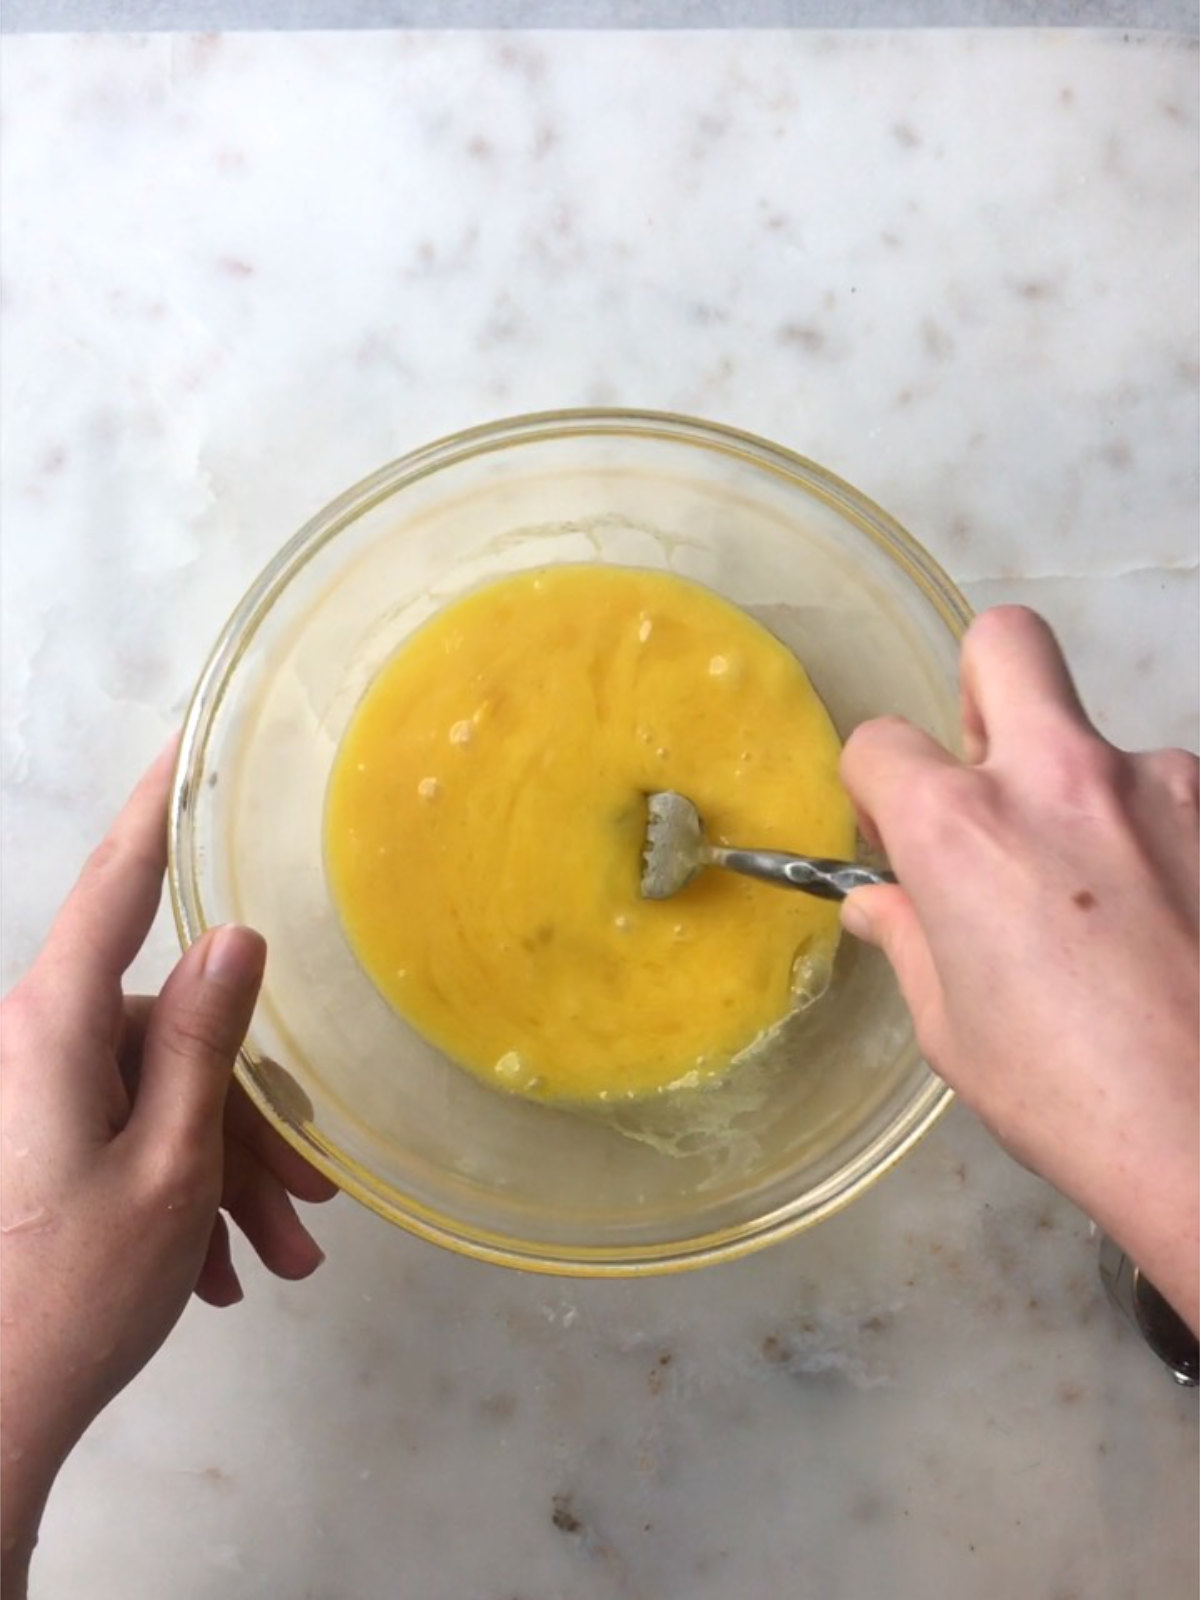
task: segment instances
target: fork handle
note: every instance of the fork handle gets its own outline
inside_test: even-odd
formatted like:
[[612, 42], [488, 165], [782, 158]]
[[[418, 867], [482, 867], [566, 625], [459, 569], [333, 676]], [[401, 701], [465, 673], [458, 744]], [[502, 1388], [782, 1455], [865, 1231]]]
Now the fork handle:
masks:
[[711, 846], [707, 858], [712, 864], [781, 886], [795, 888], [824, 899], [840, 901], [852, 891], [861, 887], [896, 883], [897, 879], [889, 872], [875, 870], [853, 862], [793, 855], [786, 852], [729, 848]]

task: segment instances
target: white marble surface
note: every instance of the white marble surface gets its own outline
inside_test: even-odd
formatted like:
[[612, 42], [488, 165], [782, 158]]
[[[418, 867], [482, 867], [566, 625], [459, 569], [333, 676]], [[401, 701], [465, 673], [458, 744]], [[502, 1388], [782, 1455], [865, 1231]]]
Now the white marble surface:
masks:
[[[19, 972], [89, 843], [173, 723], [223, 614], [267, 556], [322, 501], [389, 457], [456, 426], [523, 409], [602, 402], [682, 409], [767, 433], [852, 478], [920, 536], [977, 601], [1032, 600], [1061, 627], [1102, 725], [1126, 743], [1196, 742], [1197, 110], [1195, 45], [1166, 36], [992, 34], [67, 37], [4, 40], [3, 658], [5, 978]], [[1196, 1411], [1102, 1302], [1086, 1221], [1008, 1160], [956, 1109], [896, 1174], [814, 1234], [732, 1266], [668, 1281], [570, 1284], [484, 1268], [409, 1239], [343, 1199], [314, 1219], [330, 1263], [307, 1285], [277, 1285], [246, 1261], [248, 1304], [228, 1314], [193, 1306], [164, 1355], [98, 1424], [64, 1474], [46, 1523], [34, 1594], [108, 1600], [539, 1600], [923, 1597], [1181, 1600], [1196, 1594]], [[161, 977], [173, 948], [164, 923], [140, 969]]]

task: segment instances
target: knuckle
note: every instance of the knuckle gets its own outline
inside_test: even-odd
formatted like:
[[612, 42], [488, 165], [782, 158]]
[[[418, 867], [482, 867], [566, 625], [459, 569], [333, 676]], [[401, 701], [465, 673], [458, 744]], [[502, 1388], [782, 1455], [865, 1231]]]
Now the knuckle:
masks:
[[122, 840], [118, 832], [114, 829], [92, 850], [85, 865], [85, 874], [98, 876], [106, 874], [112, 869], [121, 865], [124, 857], [124, 849]]
[[1044, 752], [1041, 769], [1043, 788], [1055, 804], [1067, 810], [1093, 813], [1112, 808], [1119, 800], [1126, 783], [1127, 758], [1099, 736], [1070, 724], [1057, 730]]
[[1200, 808], [1200, 760], [1192, 753], [1180, 748], [1169, 748], [1153, 752], [1141, 759], [1174, 802], [1193, 810]]
[[842, 777], [848, 784], [852, 784], [859, 773], [869, 762], [876, 751], [888, 746], [896, 736], [908, 730], [909, 726], [903, 718], [895, 715], [886, 715], [860, 723], [853, 729], [844, 743], [840, 765]]
[[927, 830], [942, 831], [968, 821], [975, 822], [987, 807], [985, 786], [977, 773], [959, 767], [940, 766], [925, 769], [913, 779], [911, 801], [914, 817]]
[[214, 1211], [220, 1202], [222, 1185], [220, 1163], [214, 1156], [212, 1141], [190, 1134], [180, 1134], [166, 1141], [157, 1141], [144, 1154], [137, 1177], [136, 1192], [138, 1208], [149, 1214], [174, 1213], [181, 1218]]
[[925, 774], [915, 787], [910, 806], [910, 836], [914, 855], [925, 860], [957, 861], [970, 864], [993, 855], [1001, 829], [991, 782], [977, 771], [961, 768], [940, 768]]
[[5, 997], [0, 1007], [0, 1047], [5, 1063], [14, 1063], [19, 1059], [32, 1058], [33, 1062], [58, 1045], [62, 1035], [61, 1008], [53, 1004], [46, 992], [46, 985], [39, 982], [36, 971], [25, 976]]
[[229, 1053], [228, 1031], [222, 1018], [216, 1010], [200, 1002], [195, 1002], [189, 1006], [172, 1011], [162, 1018], [159, 1043], [167, 1054], [182, 1060], [208, 1060]]

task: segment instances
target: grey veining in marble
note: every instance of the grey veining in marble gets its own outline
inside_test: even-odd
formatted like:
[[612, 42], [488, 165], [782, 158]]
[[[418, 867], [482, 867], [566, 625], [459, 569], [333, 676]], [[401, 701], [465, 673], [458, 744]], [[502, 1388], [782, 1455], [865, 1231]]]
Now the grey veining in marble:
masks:
[[[562, 405], [625, 403], [705, 414], [779, 439], [858, 483], [922, 539], [979, 604], [1026, 598], [1060, 627], [1100, 725], [1128, 745], [1197, 741], [1197, 94], [1194, 44], [1167, 36], [915, 32], [900, 34], [318, 34], [7, 39], [3, 55], [3, 816], [6, 979], [23, 967], [85, 851], [178, 716], [220, 620], [262, 563], [321, 503], [384, 461], [445, 431], [504, 413]], [[757, 1596], [1183, 1599], [1196, 1594], [1196, 1413], [1102, 1301], [1087, 1220], [1003, 1157], [960, 1108], [883, 1184], [809, 1235], [739, 1264], [667, 1281], [568, 1284], [494, 1270], [433, 1250], [341, 1200], [313, 1222], [331, 1259], [310, 1284], [278, 1285], [245, 1261], [248, 1304], [228, 1314], [193, 1306], [163, 1355], [103, 1417], [66, 1470], [47, 1518], [34, 1595], [171, 1600], [715, 1600]], [[164, 923], [135, 974], [156, 982], [173, 955]]]

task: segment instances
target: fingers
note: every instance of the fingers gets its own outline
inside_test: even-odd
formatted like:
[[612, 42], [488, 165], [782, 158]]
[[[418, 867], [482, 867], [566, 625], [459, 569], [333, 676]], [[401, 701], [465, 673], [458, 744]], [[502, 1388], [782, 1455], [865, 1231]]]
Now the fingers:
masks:
[[233, 1066], [252, 1016], [264, 969], [266, 946], [260, 935], [248, 929], [232, 926], [210, 931], [181, 958], [166, 983], [147, 1021], [138, 1092], [128, 1130], [131, 1136], [170, 1158], [189, 1156], [212, 1160], [220, 1171], [223, 1106]]
[[1057, 639], [1046, 622], [1034, 612], [1019, 606], [1000, 606], [980, 614], [968, 630], [962, 646], [961, 671], [964, 753], [969, 764], [981, 762], [990, 752], [1027, 740], [1031, 726], [1048, 718], [1060, 725], [1066, 720], [1086, 728], [1091, 728]]
[[251, 1155], [293, 1195], [309, 1203], [321, 1203], [332, 1199], [338, 1192], [337, 1185], [313, 1167], [265, 1120], [236, 1080], [231, 1086], [226, 1108], [226, 1129], [229, 1136], [243, 1145]]
[[848, 738], [841, 757], [840, 774], [857, 812], [860, 828], [869, 841], [889, 847], [892, 822], [905, 813], [907, 799], [920, 776], [932, 769], [958, 766], [956, 759], [928, 735], [902, 719], [888, 717], [861, 724]]
[[915, 909], [902, 887], [880, 886], [856, 890], [844, 901], [841, 914], [844, 928], [854, 936], [881, 949], [894, 971], [902, 994], [913, 1018], [916, 1034], [927, 1057], [934, 1058], [943, 1010], [943, 999], [940, 979]]
[[138, 784], [103, 842], [93, 852], [52, 926], [35, 968], [65, 968], [71, 976], [66, 1004], [78, 1006], [83, 1015], [110, 1008], [113, 988], [142, 946], [158, 909], [167, 855], [167, 806], [177, 742], [173, 737]]
[[1134, 759], [1136, 768], [1155, 782], [1170, 802], [1186, 812], [1195, 813], [1200, 807], [1200, 759], [1190, 752], [1175, 747], [1138, 754]]
[[306, 1278], [324, 1261], [324, 1254], [298, 1216], [283, 1183], [243, 1146], [231, 1142], [227, 1149], [222, 1202], [266, 1267], [278, 1276], [290, 1279]]
[[232, 1263], [229, 1234], [224, 1216], [218, 1212], [214, 1220], [207, 1251], [194, 1290], [196, 1296], [211, 1306], [222, 1308], [236, 1304], [245, 1297], [237, 1272]]

